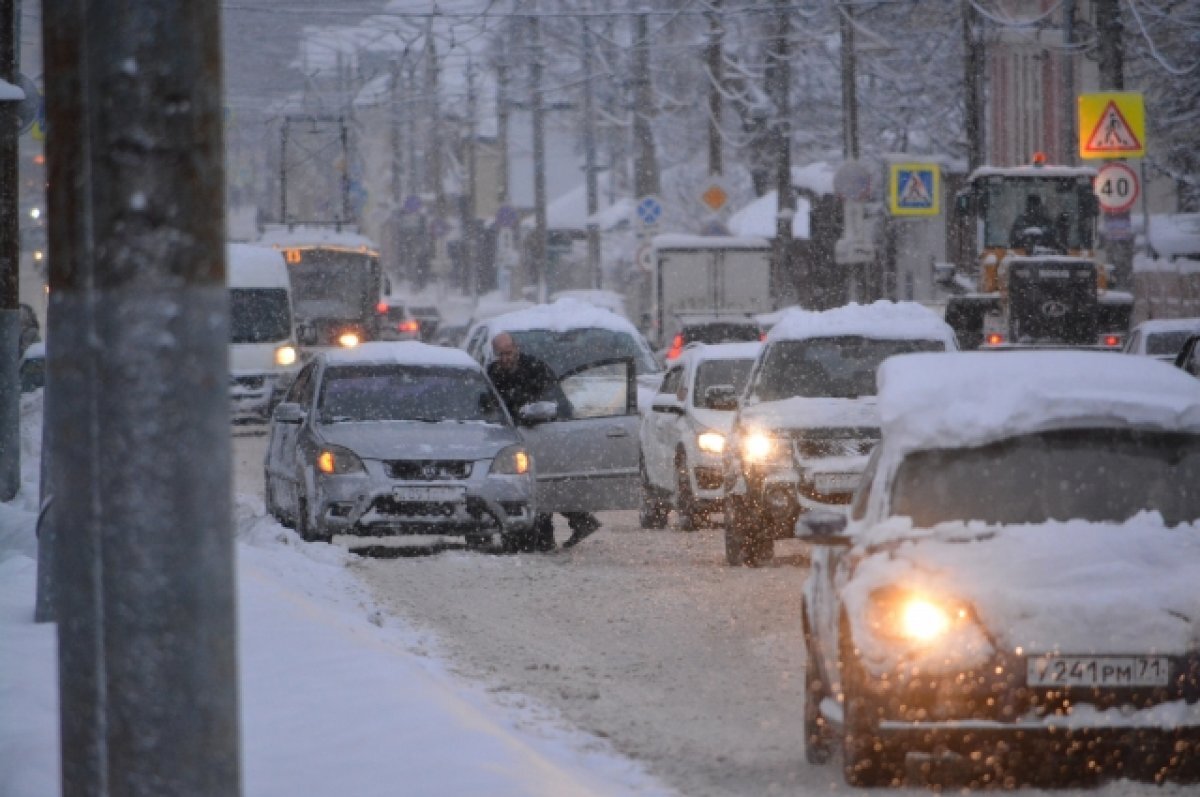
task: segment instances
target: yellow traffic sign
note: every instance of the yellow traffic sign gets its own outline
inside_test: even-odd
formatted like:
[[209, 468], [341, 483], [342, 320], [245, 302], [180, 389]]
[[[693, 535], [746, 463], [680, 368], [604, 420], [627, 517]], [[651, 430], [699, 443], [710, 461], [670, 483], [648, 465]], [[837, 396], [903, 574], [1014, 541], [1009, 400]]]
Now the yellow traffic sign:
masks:
[[1117, 158], [1139, 158], [1145, 156], [1145, 115], [1143, 95], [1137, 92], [1103, 92], [1078, 95], [1079, 120], [1079, 152], [1082, 159]]
[[936, 163], [897, 163], [890, 166], [889, 175], [889, 202], [891, 213], [898, 216], [911, 216], [936, 215], [940, 213], [940, 169]]

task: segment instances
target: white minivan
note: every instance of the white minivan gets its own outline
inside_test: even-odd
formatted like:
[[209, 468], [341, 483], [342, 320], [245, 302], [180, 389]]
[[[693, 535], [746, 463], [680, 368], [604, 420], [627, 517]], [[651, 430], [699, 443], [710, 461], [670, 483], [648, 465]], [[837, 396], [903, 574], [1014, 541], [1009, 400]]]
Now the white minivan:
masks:
[[269, 247], [244, 244], [229, 244], [227, 250], [227, 278], [230, 306], [230, 385], [231, 413], [233, 421], [266, 420], [271, 409], [291, 383], [299, 366], [287, 265], [281, 252]]

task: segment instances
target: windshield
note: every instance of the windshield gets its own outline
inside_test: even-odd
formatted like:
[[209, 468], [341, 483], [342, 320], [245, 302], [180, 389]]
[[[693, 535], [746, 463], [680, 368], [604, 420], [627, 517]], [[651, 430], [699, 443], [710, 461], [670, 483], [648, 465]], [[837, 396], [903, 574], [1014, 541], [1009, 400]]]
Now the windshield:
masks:
[[[1062, 249], [1088, 248], [1091, 237], [1091, 219], [1080, 209], [1080, 191], [1092, 192], [1091, 181], [1086, 177], [1063, 177], [1058, 179], [998, 176], [987, 178], [983, 185], [984, 199], [985, 247], [1012, 247], [1014, 226], [1050, 227], [1047, 233]], [[1029, 212], [1030, 197], [1036, 197], [1037, 213]]]
[[701, 363], [696, 371], [694, 396], [697, 406], [705, 406], [705, 394], [709, 387], [721, 385], [730, 385], [734, 387], [736, 394], [740, 395], [745, 385], [754, 363], [753, 359], [708, 360]]
[[1168, 355], [1174, 356], [1179, 353], [1191, 335], [1196, 334], [1193, 330], [1176, 331], [1150, 334], [1147, 338], [1146, 347], [1146, 354], [1159, 356]]
[[482, 373], [472, 369], [442, 366], [372, 365], [333, 366], [326, 371], [319, 402], [320, 418], [324, 423], [366, 421], [411, 420], [416, 421], [479, 421], [507, 425], [508, 420], [493, 389]]
[[556, 375], [561, 375], [590, 363], [620, 357], [630, 357], [634, 359], [637, 374], [657, 373], [660, 369], [647, 349], [632, 335], [626, 332], [599, 328], [580, 328], [563, 331], [539, 330], [516, 331], [511, 333], [521, 351], [544, 361]]
[[765, 402], [796, 397], [856, 398], [876, 395], [875, 372], [884, 359], [892, 355], [916, 352], [945, 351], [945, 343], [932, 340], [904, 339], [890, 340], [853, 336], [778, 341], [770, 346], [755, 380], [752, 396]]
[[230, 320], [231, 342], [237, 344], [275, 342], [289, 339], [291, 334], [291, 322], [287, 290], [283, 288], [257, 289], [233, 288], [230, 292]]
[[302, 320], [331, 319], [358, 319], [373, 314], [382, 292], [378, 258], [372, 254], [319, 249], [298, 250], [300, 261], [289, 263], [289, 274], [296, 316]]
[[1043, 432], [975, 448], [917, 452], [908, 456], [898, 469], [892, 490], [891, 515], [910, 517], [916, 527], [929, 527], [941, 522], [974, 520], [995, 524], [1039, 523], [1050, 520], [1124, 521], [1143, 510], [1158, 510], [1170, 525], [1200, 519], [1200, 440], [1200, 436], [1105, 429]]

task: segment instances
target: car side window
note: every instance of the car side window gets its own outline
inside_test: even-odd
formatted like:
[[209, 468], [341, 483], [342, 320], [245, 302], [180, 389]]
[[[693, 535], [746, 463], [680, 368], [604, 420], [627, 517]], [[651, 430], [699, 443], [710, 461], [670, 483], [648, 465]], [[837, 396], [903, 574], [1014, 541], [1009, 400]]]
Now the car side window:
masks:
[[682, 379], [683, 370], [682, 366], [676, 366], [668, 371], [664, 378], [659, 391], [660, 395], [676, 394], [679, 389]]
[[1141, 332], [1136, 330], [1129, 340], [1125, 348], [1125, 353], [1137, 354], [1139, 351], [1139, 345], [1141, 337]]
[[312, 395], [311, 387], [315, 370], [315, 363], [311, 363], [302, 370], [291, 387], [286, 396], [285, 401], [305, 405], [309, 403]]
[[880, 457], [880, 446], [876, 445], [865, 468], [858, 488], [853, 497], [850, 514], [852, 520], [862, 520], [865, 516], [874, 479]]

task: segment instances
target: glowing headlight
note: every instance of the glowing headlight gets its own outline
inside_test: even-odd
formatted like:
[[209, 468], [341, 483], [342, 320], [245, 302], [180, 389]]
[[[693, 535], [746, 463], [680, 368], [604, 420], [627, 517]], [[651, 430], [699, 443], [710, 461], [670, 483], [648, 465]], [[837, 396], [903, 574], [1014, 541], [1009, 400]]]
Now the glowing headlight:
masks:
[[930, 596], [888, 589], [873, 594], [871, 602], [872, 625], [880, 634], [921, 644], [934, 643], [969, 618], [970, 614], [964, 605]]
[[756, 462], [764, 461], [774, 456], [777, 443], [774, 439], [761, 432], [756, 431], [748, 434], [742, 441], [742, 455], [747, 461]]
[[353, 348], [358, 346], [361, 342], [360, 336], [355, 332], [345, 332], [338, 336], [338, 344], [346, 348]]
[[510, 446], [499, 453], [493, 461], [489, 473], [495, 475], [524, 475], [529, 472], [532, 462], [530, 455], [522, 446]]
[[701, 451], [715, 454], [719, 454], [723, 452], [725, 447], [725, 436], [717, 432], [709, 431], [700, 433], [697, 437], [697, 445]]
[[327, 446], [319, 451], [316, 460], [317, 469], [322, 473], [332, 475], [340, 475], [365, 471], [362, 461], [351, 450], [338, 446]]
[[277, 365], [285, 367], [294, 364], [297, 358], [296, 349], [290, 345], [285, 345], [275, 349], [275, 361]]

